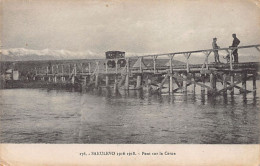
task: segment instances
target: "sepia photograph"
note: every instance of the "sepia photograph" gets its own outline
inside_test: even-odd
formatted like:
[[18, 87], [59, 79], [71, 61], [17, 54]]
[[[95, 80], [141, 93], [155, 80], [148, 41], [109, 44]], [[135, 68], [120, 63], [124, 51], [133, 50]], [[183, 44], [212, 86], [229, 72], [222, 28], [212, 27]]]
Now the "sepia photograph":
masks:
[[[120, 146], [149, 145], [150, 150], [158, 145], [166, 148], [172, 145], [192, 146], [196, 145], [220, 145], [226, 147], [230, 145], [247, 146], [259, 144], [260, 132], [259, 88], [260, 44], [260, 1], [256, 0], [167, 0], [163, 1], [147, 0], [142, 1], [104, 0], [96, 1], [84, 0], [0, 0], [0, 161], [11, 164], [3, 157], [9, 146], [32, 144], [53, 146], [61, 143], [60, 148], [70, 145], [95, 146], [116, 145]], [[81, 151], [78, 156], [126, 155], [126, 153], [108, 151], [104, 148], [101, 150]], [[129, 153], [134, 156], [145, 156], [156, 155], [145, 149]], [[163, 151], [161, 155], [168, 156], [178, 156], [178, 151]], [[256, 149], [255, 159], [259, 162], [259, 146]]]

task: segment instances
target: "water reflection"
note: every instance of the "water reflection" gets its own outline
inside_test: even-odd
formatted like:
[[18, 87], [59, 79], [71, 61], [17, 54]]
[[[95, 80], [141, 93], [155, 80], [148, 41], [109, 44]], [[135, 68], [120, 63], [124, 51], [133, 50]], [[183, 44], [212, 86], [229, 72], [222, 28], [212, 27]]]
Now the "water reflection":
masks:
[[114, 88], [104, 88], [86, 92], [72, 92], [73, 88], [67, 91], [61, 90], [15, 89], [7, 90], [1, 90], [1, 98], [0, 105], [3, 112], [0, 117], [2, 134], [0, 141], [8, 143], [112, 143], [168, 143], [172, 144], [185, 143], [215, 143], [219, 144], [224, 143], [259, 143], [259, 110], [258, 106], [259, 100], [256, 93], [248, 93], [244, 95], [240, 95], [236, 94], [232, 95], [228, 94], [216, 96], [211, 96], [206, 93], [175, 93], [170, 95], [166, 94], [149, 94], [145, 91], [139, 90], [120, 90], [114, 94]]

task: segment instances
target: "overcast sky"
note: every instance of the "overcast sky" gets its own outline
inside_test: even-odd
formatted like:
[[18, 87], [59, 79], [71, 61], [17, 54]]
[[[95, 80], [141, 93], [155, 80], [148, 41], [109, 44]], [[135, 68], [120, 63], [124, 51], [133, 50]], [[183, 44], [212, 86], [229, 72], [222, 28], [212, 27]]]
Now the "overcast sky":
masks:
[[212, 38], [217, 36], [220, 47], [228, 47], [232, 42], [232, 33], [236, 33], [241, 42], [241, 45], [260, 44], [260, 3], [255, 0], [205, 1], [196, 0], [184, 1], [148, 1], [136, 2], [128, 0], [124, 1], [79, 1], [57, 0], [55, 1], [11, 0], [2, 1], [2, 31], [2, 48], [6, 49], [13, 48], [23, 48], [41, 50], [46, 48], [56, 50], [63, 49], [73, 51], [90, 51], [99, 53], [103, 53], [108, 50], [119, 50], [136, 53], [159, 53], [205, 49], [211, 48]]

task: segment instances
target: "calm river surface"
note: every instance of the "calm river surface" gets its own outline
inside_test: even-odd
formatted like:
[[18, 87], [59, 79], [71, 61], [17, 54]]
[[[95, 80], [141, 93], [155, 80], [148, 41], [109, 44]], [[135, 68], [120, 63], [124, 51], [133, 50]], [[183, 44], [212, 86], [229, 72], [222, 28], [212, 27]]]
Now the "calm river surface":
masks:
[[116, 143], [145, 143], [194, 144], [224, 144], [259, 143], [259, 100], [258, 93], [254, 98], [252, 92], [246, 96], [236, 94], [232, 97], [228, 94], [226, 99], [222, 96], [213, 98], [202, 95], [200, 93], [183, 95], [182, 93], [177, 93], [172, 96], [165, 95], [159, 96], [155, 95], [151, 96], [135, 91], [130, 91], [129, 94], [122, 93], [121, 96], [111, 96], [104, 94], [84, 93], [61, 90], [33, 89], [6, 89], [0, 91], [0, 141], [3, 143]]

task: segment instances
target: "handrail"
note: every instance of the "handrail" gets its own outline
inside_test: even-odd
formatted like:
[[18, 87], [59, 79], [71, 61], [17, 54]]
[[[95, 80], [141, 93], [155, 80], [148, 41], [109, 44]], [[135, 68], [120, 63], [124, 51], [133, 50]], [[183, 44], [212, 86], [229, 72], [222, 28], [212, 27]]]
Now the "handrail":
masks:
[[197, 50], [193, 51], [177, 52], [170, 53], [154, 54], [149, 55], [137, 56], [131, 56], [127, 58], [131, 58], [146, 57], [152, 56], [150, 57], [155, 56], [162, 56], [169, 55], [184, 54], [194, 53], [203, 52], [209, 51], [213, 52], [211, 51], [226, 50], [224, 51], [228, 50], [241, 49], [245, 48], [260, 47], [260, 44], [256, 44], [258, 45], [248, 45], [246, 46], [232, 47], [225, 48], [213, 49]]

